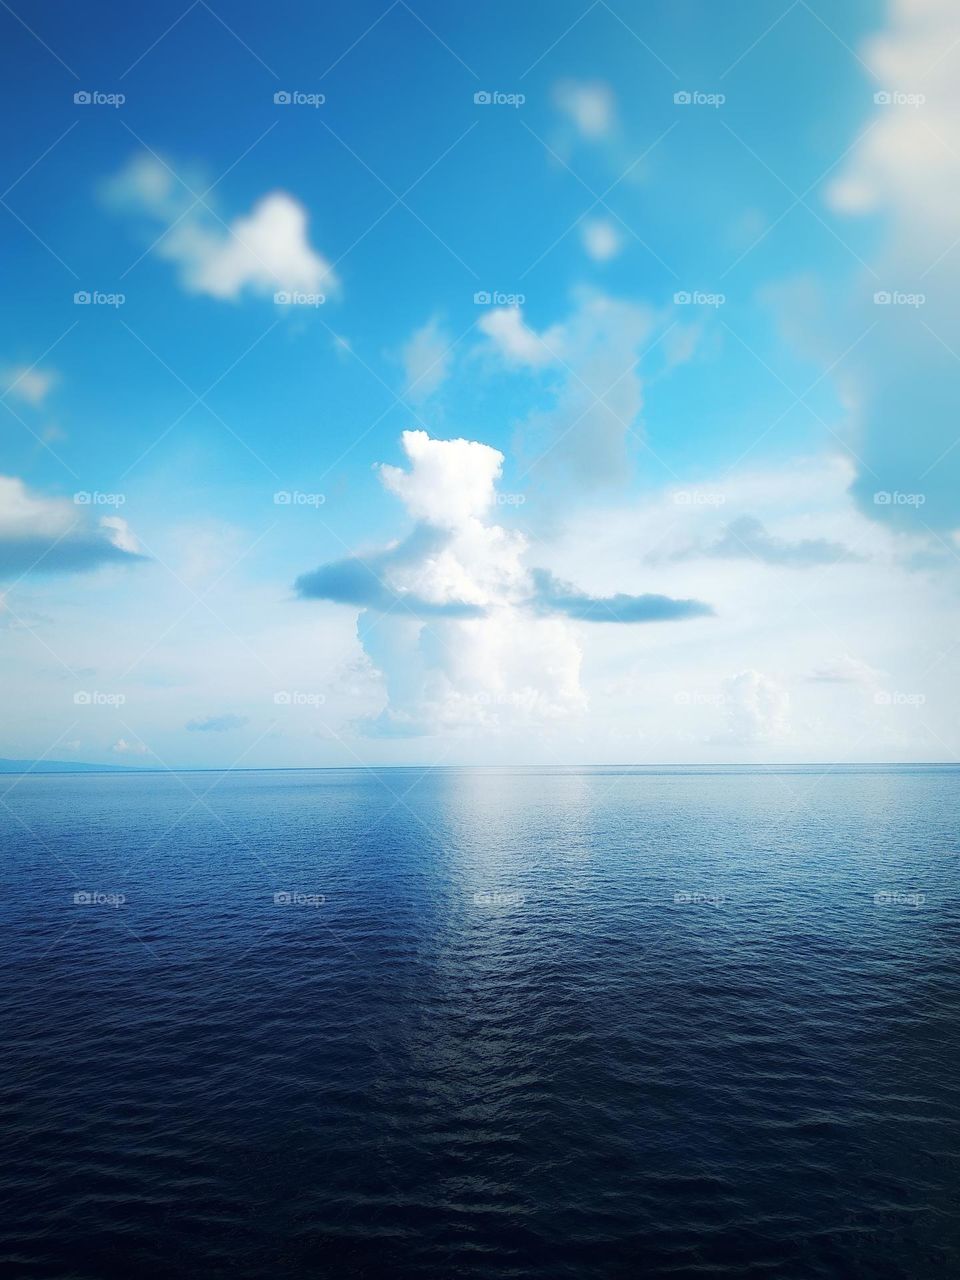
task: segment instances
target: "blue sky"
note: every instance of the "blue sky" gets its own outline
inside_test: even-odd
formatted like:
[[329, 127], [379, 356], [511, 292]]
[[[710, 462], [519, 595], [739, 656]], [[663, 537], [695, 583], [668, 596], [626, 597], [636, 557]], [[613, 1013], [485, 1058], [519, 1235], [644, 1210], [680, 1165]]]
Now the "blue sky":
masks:
[[953, 758], [949, 632], [955, 618], [957, 259], [948, 204], [958, 162], [957, 17], [943, 0], [823, 4], [499, 4], [212, 5], [186, 2], [142, 8], [20, 4], [4, 11], [4, 239], [8, 301], [0, 324], [6, 517], [0, 529], [11, 709], [0, 750], [7, 755], [192, 765], [521, 760]]

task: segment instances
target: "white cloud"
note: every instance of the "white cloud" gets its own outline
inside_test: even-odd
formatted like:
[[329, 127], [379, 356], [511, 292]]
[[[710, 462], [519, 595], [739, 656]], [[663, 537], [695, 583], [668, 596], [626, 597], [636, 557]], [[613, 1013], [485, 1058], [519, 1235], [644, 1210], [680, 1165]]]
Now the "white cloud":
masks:
[[100, 184], [100, 196], [108, 206], [122, 212], [135, 213], [146, 213], [157, 219], [172, 220], [189, 209], [194, 199], [186, 185], [201, 193], [206, 185], [202, 175], [190, 172], [182, 182], [170, 168], [154, 156], [143, 151], [133, 155], [125, 167]]
[[327, 600], [361, 609], [357, 631], [368, 658], [383, 675], [389, 703], [371, 729], [388, 737], [470, 726], [496, 730], [510, 723], [554, 720], [583, 710], [586, 704], [579, 677], [581, 653], [574, 621], [592, 627], [638, 625], [709, 616], [711, 609], [697, 599], [678, 600], [662, 594], [628, 595], [617, 591], [600, 597], [526, 563], [527, 538], [490, 520], [504, 455], [486, 444], [463, 439], [435, 440], [422, 431], [406, 431], [401, 439], [409, 467], [380, 466], [384, 486], [398, 497], [417, 523], [412, 533], [384, 549], [326, 564], [298, 578], [296, 588], [302, 598]]
[[170, 226], [155, 243], [155, 253], [178, 265], [184, 289], [231, 301], [247, 293], [270, 297], [276, 292], [335, 293], [340, 284], [330, 262], [309, 243], [307, 211], [293, 196], [278, 190], [259, 199], [248, 214], [228, 221], [215, 218], [158, 160], [135, 156], [126, 169], [105, 184], [102, 194], [108, 203], [123, 210], [139, 212]]
[[418, 402], [427, 398], [439, 388], [448, 376], [451, 359], [450, 338], [437, 319], [433, 318], [415, 332], [401, 351], [406, 381], [405, 394], [408, 399]]
[[387, 464], [380, 465], [379, 471], [385, 487], [399, 497], [413, 517], [444, 528], [468, 528], [488, 512], [494, 501], [496, 483], [502, 471], [503, 454], [484, 443], [459, 439], [445, 441], [433, 439], [424, 431], [405, 431], [402, 438], [403, 449], [411, 465], [409, 472]]
[[548, 331], [542, 338], [524, 322], [521, 309], [514, 307], [496, 308], [483, 314], [477, 326], [490, 340], [496, 352], [511, 364], [541, 367], [555, 360], [553, 342], [559, 337], [555, 331]]
[[587, 253], [594, 261], [605, 262], [611, 260], [621, 252], [623, 245], [623, 237], [614, 223], [609, 219], [587, 219], [582, 223], [581, 232], [583, 243]]
[[771, 678], [756, 670], [748, 669], [724, 681], [725, 697], [724, 707], [727, 724], [727, 737], [731, 742], [747, 745], [781, 740], [790, 734], [789, 716], [790, 700], [786, 691]]
[[651, 309], [595, 291], [581, 290], [576, 296], [575, 307], [565, 321], [548, 329], [541, 342], [519, 326], [519, 315], [512, 319], [507, 342], [500, 333], [500, 348], [508, 361], [519, 362], [522, 356], [546, 347], [546, 357], [555, 359], [564, 376], [552, 380], [550, 407], [533, 413], [519, 424], [520, 446], [530, 468], [564, 470], [584, 486], [623, 482], [629, 471], [628, 442], [642, 437], [638, 419], [643, 403], [643, 385], [639, 369], [640, 355], [658, 320]]
[[368, 656], [384, 676], [389, 702], [373, 731], [384, 734], [422, 732], [475, 725], [497, 726], [506, 719], [555, 717], [582, 707], [584, 700], [579, 680], [580, 652], [572, 627], [560, 619], [532, 617], [522, 606], [529, 591], [529, 576], [522, 563], [527, 541], [520, 535], [488, 521], [504, 456], [484, 443], [466, 440], [436, 441], [421, 431], [407, 431], [401, 438], [410, 469], [382, 466], [379, 471], [386, 487], [401, 499], [413, 519], [446, 531], [446, 536], [424, 554], [399, 567], [392, 586], [441, 607], [460, 601], [486, 610], [484, 617], [416, 619], [400, 609], [361, 619], [360, 636]]
[[858, 52], [877, 78], [871, 90], [889, 96], [891, 100], [875, 104], [872, 125], [828, 190], [828, 198], [836, 209], [852, 213], [869, 212], [882, 207], [891, 207], [902, 221], [930, 233], [955, 235], [954, 207], [960, 172], [956, 143], [960, 130], [960, 85], [952, 52], [960, 36], [960, 10], [954, 0], [891, 0], [889, 27], [863, 42]]
[[280, 291], [316, 293], [335, 290], [338, 281], [327, 260], [309, 245], [306, 210], [292, 197], [280, 191], [260, 199], [248, 216], [235, 219], [226, 229], [187, 222], [178, 226], [158, 246], [158, 253], [180, 264], [183, 283], [190, 292], [205, 293], [220, 299], [236, 299], [246, 290], [265, 297]]
[[[780, 465], [703, 476], [701, 483], [615, 504], [608, 495], [572, 508], [538, 551], [538, 560], [557, 575], [588, 583], [596, 594], [644, 590], [709, 601], [717, 615], [677, 627], [612, 628], [590, 632], [581, 679], [591, 705], [591, 726], [579, 725], [594, 749], [590, 756], [622, 760], [855, 759], [935, 759], [958, 747], [954, 711], [960, 687], [945, 637], [956, 633], [958, 613], [950, 565], [926, 562], [914, 569], [926, 541], [878, 523], [860, 511], [849, 490], [856, 469], [842, 456], [795, 457]], [[750, 512], [774, 535], [792, 543], [818, 537], [855, 549], [864, 559], [839, 561], [807, 570], [790, 570], [754, 557], [673, 559], [655, 553], [694, 543], [712, 542], [726, 525]], [[789, 708], [773, 696], [770, 707], [781, 710], [779, 739], [775, 714], [766, 732], [755, 726], [753, 747], [733, 741], [734, 729], [744, 739], [750, 699], [744, 689], [727, 689], [726, 680], [743, 671], [757, 671], [789, 697]], [[875, 706], [869, 672], [882, 673], [881, 687], [926, 695], [922, 709]]]
[[30, 491], [19, 477], [0, 476], [0, 575], [11, 576], [31, 572], [81, 572], [105, 563], [138, 557], [139, 547], [125, 520], [117, 516], [93, 517], [83, 495], [77, 495], [79, 501], [47, 497]]
[[609, 134], [615, 126], [616, 114], [614, 95], [609, 85], [602, 82], [582, 82], [564, 79], [555, 86], [553, 95], [555, 105], [570, 119], [581, 137], [591, 140], [597, 140]]
[[126, 520], [118, 516], [105, 516], [100, 518], [99, 523], [100, 527], [106, 531], [106, 536], [113, 546], [124, 552], [132, 554], [139, 554], [140, 550], [139, 542], [131, 530]]
[[[856, 50], [875, 76], [864, 88], [864, 123], [825, 194], [832, 209], [847, 215], [873, 214], [876, 226], [843, 228], [843, 238], [871, 244], [869, 267], [829, 298], [818, 316], [801, 315], [811, 345], [832, 346], [831, 369], [836, 365], [851, 408], [849, 433], [862, 467], [854, 489], [864, 509], [889, 524], [947, 531], [957, 526], [960, 463], [954, 407], [960, 395], [960, 317], [956, 305], [960, 274], [955, 208], [960, 182], [960, 83], [956, 71], [960, 32], [960, 7], [952, 0], [890, 0], [886, 27], [861, 43]], [[874, 501], [879, 491], [919, 494], [923, 509]]]
[[[243, 760], [252, 767], [406, 763], [654, 763], [668, 761], [941, 760], [957, 749], [958, 671], [948, 649], [959, 615], [946, 569], [934, 563], [910, 571], [919, 543], [862, 515], [850, 498], [851, 466], [844, 458], [802, 457], [729, 475], [706, 472], [682, 492], [725, 496], [723, 507], [677, 503], [674, 491], [566, 506], [543, 523], [535, 493], [519, 511], [475, 498], [472, 508], [486, 531], [519, 516], [532, 535], [513, 578], [514, 548], [480, 532], [478, 549], [445, 529], [437, 547], [390, 571], [397, 584], [449, 602], [469, 593], [485, 603], [482, 617], [421, 619], [404, 606], [362, 612], [352, 608], [294, 599], [285, 587], [241, 566], [222, 575], [261, 530], [242, 531], [195, 583], [209, 608], [195, 609], [155, 644], [184, 609], [183, 586], [172, 574], [151, 572], [148, 592], [133, 574], [99, 574], [34, 585], [26, 580], [10, 593], [11, 623], [24, 618], [83, 678], [51, 679], [59, 665], [27, 629], [4, 630], [8, 756], [37, 758], [61, 730], [85, 740], [80, 759], [145, 764], [152, 758], [97, 750], [117, 737], [115, 711], [90, 707], [81, 735], [69, 694], [75, 687], [125, 692], [125, 740], [144, 742], [170, 764], [227, 767], [237, 756], [229, 734], [186, 731], [189, 719], [227, 709], [261, 728], [278, 721]], [[696, 560], [650, 565], [646, 554], [674, 525], [681, 540], [704, 538], [744, 512], [752, 512], [779, 538], [821, 537], [855, 546], [868, 558], [797, 574], [751, 560]], [[522, 603], [530, 588], [526, 566], [530, 561], [600, 597], [647, 590], [703, 599], [715, 605], [717, 616], [671, 625], [622, 626], [540, 615]], [[726, 680], [747, 670], [761, 673], [789, 696], [786, 733], [744, 744], [729, 733]], [[923, 706], [878, 704], [875, 685], [809, 679], [811, 673], [854, 674], [836, 655], [847, 655], [883, 674], [879, 689], [926, 695]], [[148, 540], [181, 579], [198, 530], [174, 531], [162, 522]], [[275, 550], [290, 566], [305, 567], [302, 528], [281, 525]], [[323, 693], [323, 705], [277, 708], [273, 696], [281, 689]], [[359, 725], [382, 736], [374, 743], [360, 736]], [[400, 526], [414, 522], [398, 505]]]
[[115, 742], [111, 748], [112, 752], [119, 754], [125, 754], [144, 755], [148, 753], [148, 749], [143, 743], [132, 743], [122, 737]]
[[886, 674], [875, 669], [867, 663], [848, 654], [844, 654], [829, 659], [811, 672], [807, 679], [816, 683], [861, 685], [867, 687], [875, 686]]
[[14, 396], [36, 407], [42, 403], [59, 378], [53, 370], [42, 370], [36, 367], [20, 366], [5, 369], [0, 377], [6, 385], [3, 394]]

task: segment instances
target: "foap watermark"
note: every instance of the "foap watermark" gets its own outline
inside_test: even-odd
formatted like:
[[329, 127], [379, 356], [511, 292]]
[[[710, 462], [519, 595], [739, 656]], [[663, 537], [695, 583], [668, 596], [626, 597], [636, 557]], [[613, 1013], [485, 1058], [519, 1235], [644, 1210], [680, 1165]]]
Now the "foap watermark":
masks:
[[276, 891], [273, 895], [273, 904], [279, 906], [302, 906], [318, 908], [326, 904], [326, 895], [296, 891]]
[[890, 306], [905, 306], [917, 309], [925, 304], [927, 299], [925, 294], [912, 292], [880, 290], [873, 294], [873, 301], [875, 305]]
[[493, 891], [479, 891], [473, 894], [474, 905], [486, 908], [509, 908], [523, 906], [526, 900], [525, 893], [518, 891], [509, 891], [495, 890]]
[[698, 90], [692, 91], [678, 91], [673, 94], [673, 101], [675, 105], [709, 106], [716, 109], [724, 105], [727, 99], [725, 94], [717, 92], [705, 92]]
[[325, 694], [317, 692], [312, 692], [283, 690], [275, 692], [273, 696], [274, 705], [289, 706], [298, 706], [319, 707], [325, 704]]
[[897, 890], [878, 890], [873, 896], [874, 904], [880, 906], [903, 906], [916, 909], [926, 904], [926, 893], [913, 891], [905, 892]]
[[281, 290], [274, 293], [274, 304], [280, 306], [319, 307], [324, 305], [327, 297], [321, 293], [314, 293], [292, 290]]
[[913, 93], [896, 90], [883, 90], [874, 93], [873, 100], [875, 105], [884, 106], [903, 106], [916, 107], [924, 105], [927, 97], [922, 93]]
[[273, 494], [273, 501], [275, 505], [294, 506], [305, 506], [317, 508], [325, 504], [325, 495], [321, 493], [311, 493], [296, 490], [292, 491], [278, 491]]
[[73, 695], [73, 704], [80, 706], [102, 706], [119, 707], [124, 705], [127, 697], [121, 693], [111, 693], [93, 690], [94, 691], [76, 691]]
[[672, 499], [675, 505], [690, 506], [713, 506], [718, 507], [724, 505], [727, 499], [724, 493], [694, 490], [683, 490], [674, 492]]
[[317, 92], [305, 92], [298, 90], [278, 91], [273, 94], [273, 101], [275, 105], [286, 105], [305, 106], [316, 108], [324, 105], [326, 101], [326, 94]]
[[497, 492], [494, 500], [496, 505], [515, 506], [523, 505], [526, 501], [526, 496], [522, 493], [511, 493]]
[[75, 891], [72, 896], [72, 904], [83, 906], [108, 906], [116, 909], [125, 904], [127, 900], [125, 894], [119, 893], [88, 890], [88, 891]]
[[122, 93], [109, 93], [95, 90], [93, 91], [78, 91], [73, 94], [73, 101], [75, 105], [109, 106], [116, 109], [125, 104], [126, 96]]
[[126, 501], [125, 493], [109, 493], [97, 491], [79, 491], [73, 494], [73, 502], [77, 505], [110, 506], [118, 507], [124, 505]]
[[126, 296], [120, 292], [114, 293], [95, 290], [91, 291], [82, 290], [74, 292], [73, 301], [75, 305], [107, 306], [117, 308], [125, 304]]
[[719, 891], [676, 891], [673, 896], [673, 902], [677, 905], [707, 905], [713, 907], [722, 907], [728, 900], [726, 893]]
[[874, 704], [880, 706], [907, 706], [918, 707], [924, 705], [927, 697], [922, 693], [911, 693], [896, 691], [877, 690], [874, 695]]
[[494, 91], [478, 91], [473, 94], [473, 101], [475, 105], [485, 106], [489, 105], [500, 106], [509, 106], [516, 109], [524, 105], [526, 101], [526, 94], [515, 92], [504, 92], [496, 90]]
[[679, 690], [674, 695], [674, 701], [677, 706], [700, 706], [721, 707], [727, 703], [727, 696], [722, 693], [704, 693], [695, 691]]
[[725, 304], [727, 296], [722, 293], [715, 293], [700, 291], [676, 291], [673, 296], [674, 305], [687, 305], [708, 306], [716, 309]]
[[522, 293], [513, 293], [494, 290], [481, 290], [473, 292], [473, 304], [480, 306], [515, 307], [524, 306], [527, 296]]
[[873, 502], [877, 505], [908, 506], [919, 507], [924, 505], [926, 501], [926, 495], [922, 493], [910, 493], [898, 491], [876, 491], [873, 496]]

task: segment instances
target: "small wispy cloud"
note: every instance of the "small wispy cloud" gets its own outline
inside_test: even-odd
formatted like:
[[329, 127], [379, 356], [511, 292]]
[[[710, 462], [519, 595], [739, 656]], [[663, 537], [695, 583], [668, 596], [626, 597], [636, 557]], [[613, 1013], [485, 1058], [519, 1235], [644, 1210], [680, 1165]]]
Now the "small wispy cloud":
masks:
[[12, 396], [34, 407], [40, 406], [59, 379], [59, 375], [53, 370], [48, 369], [44, 370], [34, 366], [13, 366], [0, 370], [0, 381], [3, 385], [2, 396]]
[[847, 654], [837, 657], [829, 659], [806, 676], [807, 682], [834, 684], [849, 684], [867, 686], [873, 686], [887, 674], [874, 668], [866, 663]]
[[437, 318], [432, 318], [414, 333], [403, 348], [401, 354], [405, 375], [405, 397], [414, 402], [425, 400], [439, 388], [448, 376], [451, 361], [450, 338]]
[[750, 559], [774, 566], [800, 568], [829, 565], [841, 562], [860, 563], [867, 559], [839, 542], [818, 538], [791, 540], [771, 534], [763, 523], [755, 517], [744, 515], [728, 523], [717, 537], [698, 541], [670, 553], [669, 558], [675, 560], [703, 558]]
[[[308, 215], [303, 205], [285, 191], [272, 192], [257, 201], [249, 213], [229, 221], [217, 219], [163, 163], [150, 157], [136, 156], [125, 169], [102, 185], [101, 193], [107, 205], [119, 211], [140, 214], [153, 222], [154, 253], [178, 265], [182, 285], [188, 292], [205, 294], [222, 300], [235, 300], [247, 293], [268, 298], [277, 293], [317, 295], [336, 292], [340, 283], [329, 261], [311, 245], [308, 232]], [[157, 234], [162, 223], [168, 226]]]
[[659, 594], [632, 595], [620, 593], [609, 596], [591, 595], [557, 579], [546, 569], [533, 569], [531, 574], [535, 587], [534, 606], [541, 611], [561, 613], [576, 620], [597, 623], [643, 623], [677, 620], [715, 615], [712, 606], [694, 599], [678, 599]]
[[597, 140], [606, 137], [616, 125], [616, 106], [613, 92], [609, 85], [600, 81], [586, 82], [567, 79], [559, 82], [554, 88], [553, 95], [554, 104], [572, 123], [581, 137], [588, 140]]
[[189, 732], [206, 732], [221, 733], [244, 727], [249, 721], [249, 717], [229, 713], [220, 715], [214, 715], [188, 721], [185, 727]]
[[581, 237], [587, 254], [595, 261], [603, 263], [611, 260], [621, 252], [623, 245], [623, 237], [614, 222], [609, 219], [586, 219], [581, 225]]

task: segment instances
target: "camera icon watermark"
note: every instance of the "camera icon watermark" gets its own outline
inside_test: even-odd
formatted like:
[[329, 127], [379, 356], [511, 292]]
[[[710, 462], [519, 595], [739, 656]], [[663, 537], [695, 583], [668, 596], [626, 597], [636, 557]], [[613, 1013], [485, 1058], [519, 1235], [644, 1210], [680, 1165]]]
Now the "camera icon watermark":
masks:
[[875, 105], [886, 106], [892, 105], [899, 106], [917, 107], [925, 104], [926, 96], [921, 93], [910, 93], [899, 91], [888, 90], [874, 92], [873, 101]]
[[492, 105], [504, 105], [518, 108], [526, 103], [526, 94], [514, 92], [508, 93], [497, 91], [479, 91], [474, 93], [473, 100], [474, 104], [483, 106]]
[[506, 292], [495, 290], [480, 290], [474, 292], [473, 299], [474, 305], [480, 306], [519, 307], [524, 305], [526, 301], [526, 295], [518, 292]]
[[117, 308], [125, 304], [126, 296], [122, 293], [111, 293], [94, 290], [93, 291], [81, 290], [73, 293], [73, 301], [75, 305], [97, 305]]
[[276, 891], [273, 895], [273, 904], [279, 906], [305, 906], [317, 908], [326, 904], [326, 897], [322, 894], [307, 893], [298, 891]]
[[725, 705], [727, 701], [726, 695], [722, 693], [704, 693], [696, 691], [681, 690], [674, 694], [674, 703], [679, 706], [699, 706], [720, 707]]
[[518, 891], [506, 891], [497, 890], [493, 891], [481, 891], [474, 893], [473, 898], [474, 905], [487, 908], [510, 908], [522, 906], [526, 900], [525, 893]]
[[674, 305], [687, 305], [708, 306], [716, 309], [724, 305], [727, 299], [723, 293], [716, 293], [700, 291], [676, 291], [673, 296]]
[[273, 494], [273, 501], [275, 505], [292, 506], [306, 506], [318, 508], [326, 503], [325, 495], [321, 493], [309, 493], [296, 490], [292, 491], [278, 491]]
[[877, 690], [873, 698], [874, 704], [880, 706], [903, 706], [920, 707], [926, 703], [926, 695], [922, 693], [910, 693], [897, 691]]
[[302, 706], [318, 708], [324, 704], [326, 700], [324, 694], [317, 692], [311, 692], [283, 690], [275, 692], [273, 696], [274, 704], [280, 706]]
[[127, 697], [121, 693], [110, 693], [98, 691], [89, 691], [81, 690], [73, 693], [73, 703], [78, 706], [100, 706], [119, 707], [124, 705]]
[[926, 893], [914, 891], [906, 892], [895, 890], [878, 890], [873, 897], [874, 904], [880, 906], [905, 906], [914, 909], [918, 909], [926, 903]]
[[318, 308], [326, 303], [326, 297], [323, 293], [281, 290], [274, 293], [274, 304], [280, 306], [302, 306]]
[[917, 507], [923, 506], [926, 501], [926, 495], [922, 493], [910, 493], [898, 491], [876, 491], [873, 496], [874, 505], [910, 506]]
[[73, 502], [77, 505], [101, 505], [118, 507], [124, 505], [126, 501], [125, 493], [106, 493], [98, 491], [79, 491], [73, 494]]
[[107, 93], [99, 91], [78, 91], [73, 94], [73, 101], [75, 105], [103, 105], [118, 108], [126, 103], [126, 96], [122, 93]]
[[680, 490], [673, 493], [672, 500], [675, 505], [682, 506], [707, 506], [718, 507], [724, 505], [726, 501], [726, 495], [722, 493], [696, 490]]
[[909, 292], [881, 290], [874, 293], [873, 298], [874, 305], [893, 306], [908, 306], [916, 309], [926, 304], [926, 294]]
[[716, 92], [710, 94], [695, 89], [695, 91], [678, 91], [673, 94], [673, 101], [675, 105], [709, 106], [715, 109], [724, 105], [727, 99], [725, 94]]
[[85, 906], [109, 906], [115, 909], [124, 905], [127, 900], [124, 893], [110, 893], [99, 891], [75, 891], [71, 899], [74, 905]]
[[315, 109], [326, 104], [326, 95], [322, 93], [294, 90], [292, 91], [278, 91], [273, 94], [273, 101], [275, 105], [288, 105], [307, 106]]

